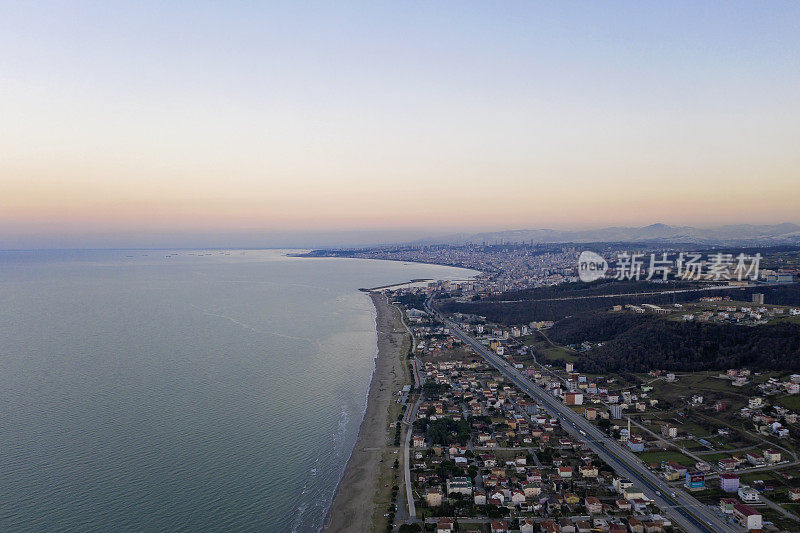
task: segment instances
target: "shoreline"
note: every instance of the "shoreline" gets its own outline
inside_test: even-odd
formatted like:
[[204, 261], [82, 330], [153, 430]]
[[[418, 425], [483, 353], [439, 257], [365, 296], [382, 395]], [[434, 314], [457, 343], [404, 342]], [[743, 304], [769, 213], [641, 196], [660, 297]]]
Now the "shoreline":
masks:
[[477, 274], [484, 274], [485, 272], [472, 267], [457, 264], [441, 263], [429, 261], [396, 259], [392, 258], [362, 257], [346, 255], [333, 255], [317, 254], [313, 252], [293, 254], [287, 254], [287, 256], [299, 258], [312, 259], [322, 259], [329, 258], [348, 259], [374, 261], [387, 261], [404, 263], [409, 264], [414, 264], [436, 266], [441, 266], [472, 271], [478, 273], [470, 278], [463, 279], [473, 279], [477, 277]]
[[361, 288], [357, 290], [364, 292], [370, 293], [378, 291], [382, 291], [387, 289], [391, 289], [399, 287], [403, 287], [417, 283], [434, 281], [432, 278], [417, 278], [419, 279], [414, 279], [404, 282], [385, 285], [369, 288]]
[[389, 409], [395, 400], [394, 393], [401, 388], [404, 378], [402, 355], [402, 337], [408, 335], [401, 323], [398, 331], [399, 318], [394, 308], [383, 293], [371, 292], [370, 297], [376, 310], [377, 354], [367, 396], [367, 402], [355, 444], [336, 489], [322, 527], [324, 532], [357, 531], [372, 531], [374, 519], [382, 463], [385, 467], [390, 459], [386, 456], [392, 435], [387, 430], [389, 422]]

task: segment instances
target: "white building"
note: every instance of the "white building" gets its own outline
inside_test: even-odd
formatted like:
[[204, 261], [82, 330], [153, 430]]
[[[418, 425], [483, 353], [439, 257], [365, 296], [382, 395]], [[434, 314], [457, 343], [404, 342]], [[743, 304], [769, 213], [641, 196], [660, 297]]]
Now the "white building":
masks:
[[760, 502], [760, 496], [758, 492], [754, 489], [746, 485], [740, 485], [740, 486], [737, 492], [741, 500], [747, 503], [756, 503]]
[[735, 504], [733, 514], [735, 521], [748, 530], [760, 530], [762, 527], [762, 517], [760, 513], [748, 505], [742, 504]]

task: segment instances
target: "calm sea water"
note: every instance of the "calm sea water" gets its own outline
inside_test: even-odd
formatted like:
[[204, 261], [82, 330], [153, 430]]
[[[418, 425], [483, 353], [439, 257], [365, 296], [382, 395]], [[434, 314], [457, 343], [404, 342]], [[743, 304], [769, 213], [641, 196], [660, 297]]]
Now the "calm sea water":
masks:
[[317, 531], [355, 441], [362, 414], [376, 350], [374, 310], [368, 297], [355, 289], [420, 278], [463, 279], [473, 272], [445, 267], [364, 260], [290, 258], [280, 251], [86, 251], [78, 252], [0, 252], [0, 531]]

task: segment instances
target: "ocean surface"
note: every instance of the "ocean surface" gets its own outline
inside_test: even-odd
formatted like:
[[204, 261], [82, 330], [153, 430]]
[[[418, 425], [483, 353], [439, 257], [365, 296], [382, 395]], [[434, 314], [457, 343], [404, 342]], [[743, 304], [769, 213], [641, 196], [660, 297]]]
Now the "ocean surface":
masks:
[[293, 258], [280, 251], [100, 251], [0, 252], [0, 531], [318, 531], [357, 436], [376, 353], [375, 311], [368, 297], [356, 289], [400, 282], [416, 278], [465, 279], [475, 272], [440, 266], [366, 260]]

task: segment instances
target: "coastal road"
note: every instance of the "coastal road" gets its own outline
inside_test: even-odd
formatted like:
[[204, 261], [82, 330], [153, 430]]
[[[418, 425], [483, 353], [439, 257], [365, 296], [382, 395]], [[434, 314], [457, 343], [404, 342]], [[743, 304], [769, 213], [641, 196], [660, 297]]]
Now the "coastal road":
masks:
[[[411, 440], [413, 433], [413, 424], [416, 418], [417, 411], [422, 399], [421, 392], [417, 399], [410, 410], [408, 410], [403, 422], [407, 424], [405, 441], [403, 453], [404, 455], [404, 472], [406, 495], [409, 519], [413, 521], [416, 517], [416, 512], [410, 470], [410, 456]], [[395, 306], [400, 313], [401, 322], [405, 328], [410, 338], [412, 359], [411, 357], [412, 372], [416, 388], [421, 389], [424, 380], [421, 376], [418, 369], [418, 361], [414, 355], [416, 352], [416, 339], [408, 324], [405, 321], [405, 316], [402, 310], [399, 306]]]
[[413, 489], [410, 471], [410, 456], [411, 440], [413, 432], [413, 423], [416, 417], [417, 411], [422, 399], [421, 394], [414, 404], [412, 410], [409, 423], [406, 430], [406, 436], [404, 450], [404, 469], [406, 496], [409, 518], [416, 519], [416, 513], [415, 504], [413, 496]]
[[[408, 513], [410, 519], [416, 519], [416, 513], [410, 469], [410, 460], [411, 440], [413, 433], [413, 424], [416, 419], [419, 406], [423, 399], [421, 391], [412, 408], [408, 411], [407, 418], [403, 421], [407, 424], [404, 451], [404, 471], [406, 494], [406, 499], [408, 503]], [[413, 361], [414, 365], [415, 382], [417, 383], [417, 387], [421, 389], [424, 379], [421, 374], [418, 373], [416, 365], [417, 361], [415, 357]], [[412, 339], [414, 338], [412, 333]]]
[[641, 488], [645, 494], [679, 526], [687, 532], [709, 533], [723, 531], [741, 531], [707, 506], [680, 489], [674, 489], [644, 466], [640, 460], [614, 440], [608, 437], [595, 426], [513, 368], [506, 361], [484, 346], [434, 309], [427, 300], [426, 305], [427, 310], [449, 328], [453, 334], [470, 346], [493, 366], [522, 390], [560, 420], [563, 428], [585, 442], [598, 456], [618, 473], [628, 478]]

